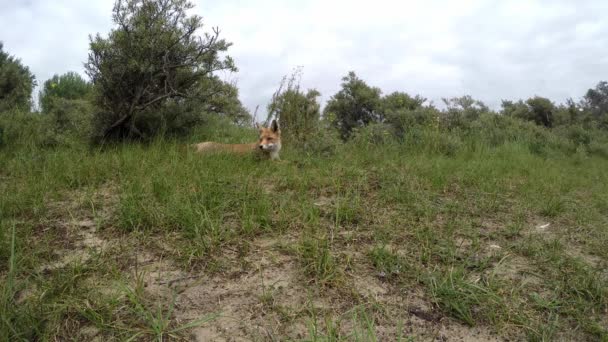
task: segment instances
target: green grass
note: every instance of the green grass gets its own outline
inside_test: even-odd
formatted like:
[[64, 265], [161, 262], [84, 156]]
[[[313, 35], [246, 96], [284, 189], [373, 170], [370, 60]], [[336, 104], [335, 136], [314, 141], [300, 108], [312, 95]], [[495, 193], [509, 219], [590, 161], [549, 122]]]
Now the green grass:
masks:
[[[560, 140], [543, 143], [516, 140], [490, 144], [476, 137], [450, 136], [434, 142], [438, 132], [426, 131], [418, 136], [406, 137], [405, 143], [386, 142], [379, 145], [357, 142], [337, 147], [333, 155], [305, 154], [286, 145], [281, 162], [275, 163], [229, 155], [201, 156], [186, 151], [177, 142], [157, 141], [149, 145], [126, 145], [97, 150], [78, 148], [0, 150], [0, 340], [86, 339], [85, 328], [94, 328], [95, 334], [114, 340], [139, 339], [185, 338], [194, 325], [209, 325], [213, 312], [201, 312], [202, 319], [189, 322], [177, 321], [174, 297], [158, 298], [147, 292], [133, 267], [141, 251], [168, 259], [178, 270], [223, 278], [230, 284], [232, 271], [252, 272], [253, 242], [264, 238], [283, 241], [274, 251], [295, 265], [294, 285], [311, 290], [332, 306], [321, 309], [287, 310], [274, 302], [279, 293], [261, 291], [258, 295], [263, 307], [282, 318], [267, 323], [277, 329], [268, 333], [278, 340], [287, 338], [291, 324], [304, 321], [306, 341], [374, 341], [386, 339], [418, 340], [417, 334], [403, 331], [403, 319], [386, 312], [407, 312], [407, 293], [421, 292], [433, 317], [485, 329], [499, 335], [538, 341], [560, 339], [607, 340], [608, 281], [606, 272], [608, 256], [608, 160], [599, 155], [574, 155], [558, 148]], [[62, 260], [61, 252], [82, 249], [66, 222], [93, 219], [99, 236], [112, 243], [109, 250], [90, 253], [90, 257], [57, 267], [47, 267]], [[373, 301], [354, 285], [361, 276], [382, 285], [394, 302], [380, 296]], [[232, 129], [225, 129], [230, 141], [239, 142], [247, 138]], [[550, 224], [544, 231], [537, 226]], [[236, 252], [236, 263], [229, 252]]]

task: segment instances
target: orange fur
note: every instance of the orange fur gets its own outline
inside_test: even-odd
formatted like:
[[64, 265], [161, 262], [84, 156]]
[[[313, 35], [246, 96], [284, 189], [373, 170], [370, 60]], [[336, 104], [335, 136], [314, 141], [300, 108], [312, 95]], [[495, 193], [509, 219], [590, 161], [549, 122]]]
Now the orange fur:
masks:
[[214, 142], [204, 142], [192, 145], [198, 153], [219, 152], [227, 152], [241, 154], [252, 153], [259, 152], [273, 160], [279, 159], [279, 152], [281, 148], [281, 133], [277, 122], [274, 119], [270, 127], [258, 127], [260, 132], [258, 142], [247, 144], [226, 144]]

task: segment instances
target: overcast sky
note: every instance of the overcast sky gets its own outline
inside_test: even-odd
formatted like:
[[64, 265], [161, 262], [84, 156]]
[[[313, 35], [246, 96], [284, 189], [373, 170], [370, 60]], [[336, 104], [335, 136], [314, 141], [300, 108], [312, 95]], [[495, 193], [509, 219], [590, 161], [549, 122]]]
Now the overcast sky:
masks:
[[[577, 99], [601, 80], [608, 80], [608, 0], [516, 0], [400, 1], [314, 0], [196, 1], [195, 12], [203, 16], [207, 28], [219, 25], [223, 37], [234, 43], [228, 52], [236, 61], [240, 72], [226, 77], [237, 81], [244, 104], [252, 110], [259, 104], [262, 112], [282, 77], [298, 66], [303, 66], [302, 87], [317, 88], [322, 94], [323, 103], [339, 89], [341, 78], [351, 69], [371, 85], [379, 87], [386, 93], [398, 90], [421, 95], [440, 105], [441, 98], [469, 94], [495, 108], [499, 106], [501, 99], [517, 99], [540, 95], [562, 103], [568, 96]], [[113, 26], [111, 19], [112, 0], [0, 0], [0, 37], [6, 51], [20, 58], [35, 74], [40, 84], [54, 74], [75, 70], [84, 76], [83, 65], [88, 53], [88, 35], [99, 32], [105, 35]]]

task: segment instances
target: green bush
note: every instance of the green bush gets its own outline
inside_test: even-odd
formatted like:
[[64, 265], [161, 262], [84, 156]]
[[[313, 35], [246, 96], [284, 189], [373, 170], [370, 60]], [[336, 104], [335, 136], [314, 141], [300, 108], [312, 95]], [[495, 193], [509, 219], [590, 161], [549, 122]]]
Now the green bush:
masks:
[[433, 107], [420, 107], [415, 109], [402, 109], [387, 111], [385, 115], [385, 123], [389, 125], [393, 134], [401, 141], [409, 130], [414, 130], [432, 126], [434, 122], [436, 124], [440, 114], [438, 110]]
[[592, 141], [589, 145], [587, 149], [588, 153], [590, 154], [599, 156], [608, 159], [608, 143], [605, 142], [603, 143]]
[[[315, 156], [328, 157], [333, 156], [337, 153], [339, 148], [344, 144], [337, 130], [327, 127], [318, 127], [312, 134], [313, 138], [308, 140], [306, 144], [297, 144], [293, 146], [296, 150], [300, 150], [307, 155]], [[285, 145], [290, 149], [289, 141]]]
[[588, 126], [587, 127], [580, 124], [576, 124], [569, 126], [563, 126], [552, 130], [554, 136], [567, 141], [572, 145], [570, 149], [581, 149], [591, 155], [595, 155], [603, 157], [608, 157], [608, 137], [604, 131], [598, 127]]
[[574, 144], [587, 146], [591, 143], [592, 139], [591, 133], [579, 125], [575, 125], [567, 128], [567, 136]]
[[459, 151], [463, 149], [464, 145], [462, 138], [457, 134], [449, 134], [439, 133], [435, 131], [427, 130], [428, 135], [427, 139], [430, 140], [428, 143], [431, 151], [438, 154], [444, 155], [450, 157], [455, 156]]
[[518, 102], [506, 101], [502, 101], [502, 114], [515, 117], [523, 120], [530, 121], [542, 126], [549, 127], [553, 127], [555, 122], [555, 114], [557, 110], [556, 106], [548, 99], [540, 96], [536, 96], [525, 101], [519, 100]]
[[373, 123], [366, 126], [352, 130], [352, 144], [355, 145], [365, 146], [368, 145], [376, 145], [387, 144], [396, 142], [393, 132], [392, 128], [390, 125], [383, 123]]
[[56, 130], [61, 133], [68, 132], [77, 133], [82, 137], [87, 137], [90, 133], [93, 108], [90, 102], [83, 100], [71, 100], [59, 98], [55, 98], [52, 102], [52, 108], [49, 114], [52, 118]]
[[36, 85], [36, 81], [34, 76], [30, 71], [28, 67], [23, 65], [19, 59], [11, 56], [3, 50], [3, 45], [0, 41], [0, 112], [11, 110], [29, 110], [31, 106], [31, 96], [33, 89]]
[[590, 113], [593, 119], [597, 121], [600, 126], [605, 129], [608, 129], [608, 82], [604, 81], [600, 81], [594, 89], [589, 89], [585, 95], [583, 101], [583, 105], [584, 109]]
[[193, 128], [188, 136], [188, 141], [190, 142], [215, 141], [225, 143], [250, 143], [255, 141], [258, 137], [258, 131], [250, 126], [245, 126], [235, 125], [229, 117], [212, 114], [203, 114], [201, 117], [201, 124]]
[[74, 72], [69, 72], [62, 75], [55, 75], [50, 79], [45, 82], [39, 95], [40, 106], [43, 113], [50, 113], [57, 104], [57, 99], [72, 100], [81, 100], [88, 99], [92, 93], [92, 85], [85, 80], [78, 74]]
[[[175, 127], [179, 121], [189, 126], [193, 120], [177, 118], [177, 114], [192, 115], [191, 107], [198, 103], [200, 111], [215, 112], [213, 97], [226, 90], [225, 85], [215, 73], [222, 71], [236, 71], [233, 59], [222, 54], [232, 45], [219, 37], [219, 29], [215, 28], [212, 33], [198, 34], [203, 25], [202, 17], [190, 13], [194, 5], [186, 0], [149, 1], [145, 0], [116, 1], [112, 16], [115, 26], [105, 38], [98, 34], [91, 38], [89, 57], [85, 66], [86, 72], [93, 82], [95, 90], [94, 103], [99, 109], [95, 114], [94, 129], [96, 138], [100, 140], [114, 139], [118, 140], [127, 138], [148, 140], [168, 127]], [[167, 111], [167, 107], [174, 108], [183, 104], [188, 108], [174, 112]]]
[[1, 146], [9, 148], [45, 148], [69, 145], [86, 145], [90, 136], [93, 107], [87, 100], [68, 100], [55, 97], [52, 101], [51, 111], [46, 114], [34, 113], [27, 111], [14, 110], [0, 113]]
[[383, 120], [381, 93], [380, 89], [376, 87], [370, 87], [352, 71], [342, 79], [341, 90], [330, 98], [324, 110], [324, 116], [331, 118], [332, 125], [340, 132], [342, 139], [347, 140], [351, 135], [355, 129], [360, 128], [372, 123], [379, 122]]
[[310, 89], [305, 93], [300, 90], [300, 84], [301, 70], [297, 69], [290, 77], [284, 77], [279, 88], [273, 95], [271, 102], [268, 106], [268, 116], [265, 122], [271, 122], [272, 119], [276, 119], [280, 122], [283, 140], [288, 143], [305, 147], [317, 141], [316, 135], [319, 129], [320, 110], [320, 106], [316, 99], [321, 95], [316, 89]]
[[488, 113], [489, 109], [483, 102], [473, 99], [470, 95], [452, 98], [443, 100], [447, 108], [441, 114], [441, 124], [450, 130], [459, 128], [460, 129], [469, 129], [471, 124], [476, 120], [484, 113]]
[[491, 147], [497, 147], [507, 142], [515, 141], [519, 136], [519, 132], [521, 128], [521, 122], [512, 118], [508, 117], [491, 114], [484, 114], [479, 117], [479, 119], [471, 124], [470, 129], [472, 137], [481, 139]]
[[46, 129], [51, 126], [49, 118], [38, 114], [34, 114], [28, 111], [14, 110], [0, 112], [0, 126], [2, 130], [2, 146], [9, 149], [15, 149], [25, 147], [33, 147], [40, 146], [42, 142], [49, 133]]

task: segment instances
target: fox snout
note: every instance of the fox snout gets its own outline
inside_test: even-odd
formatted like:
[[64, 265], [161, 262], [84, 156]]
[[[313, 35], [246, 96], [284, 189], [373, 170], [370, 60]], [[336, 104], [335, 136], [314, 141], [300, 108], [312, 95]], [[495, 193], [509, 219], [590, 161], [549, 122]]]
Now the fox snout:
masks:
[[268, 154], [273, 160], [278, 159], [278, 155], [280, 148], [281, 150], [280, 132], [278, 124], [274, 119], [269, 128], [263, 127], [258, 126], [259, 132], [259, 139], [255, 148], [264, 153], [264, 154]]

